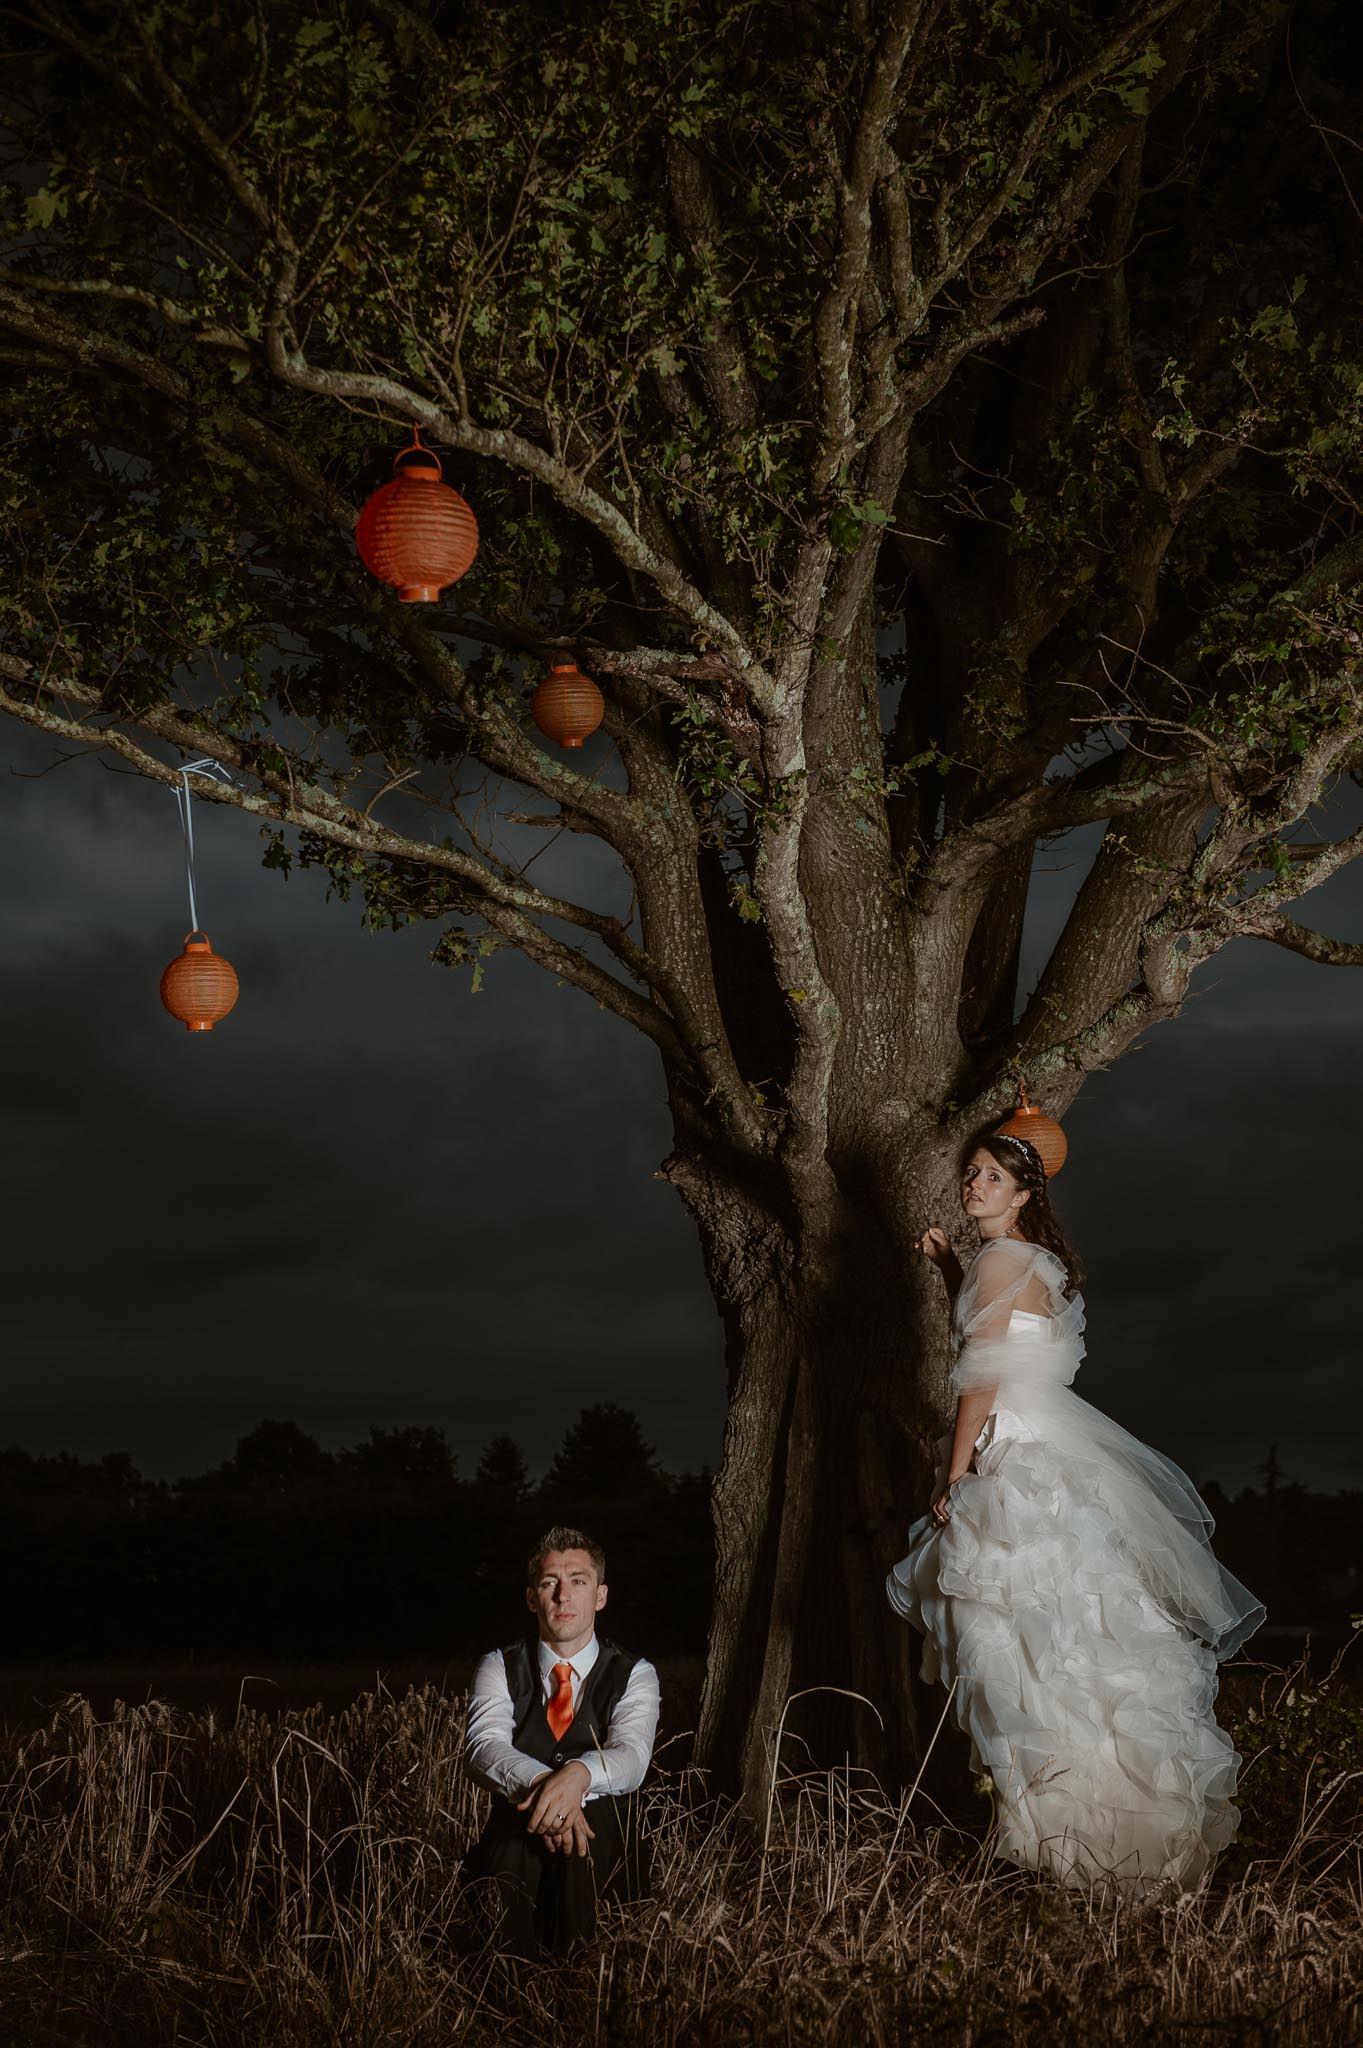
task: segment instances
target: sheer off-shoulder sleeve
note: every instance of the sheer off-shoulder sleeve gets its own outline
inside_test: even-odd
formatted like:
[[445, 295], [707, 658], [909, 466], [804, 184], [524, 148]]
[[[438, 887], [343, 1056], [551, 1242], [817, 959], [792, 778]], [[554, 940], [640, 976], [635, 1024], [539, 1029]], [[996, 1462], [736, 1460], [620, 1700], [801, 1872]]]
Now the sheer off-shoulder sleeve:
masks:
[[1044, 1367], [1071, 1380], [1082, 1356], [1083, 1303], [1065, 1298], [1066, 1271], [1054, 1255], [1036, 1244], [1001, 1237], [986, 1244], [971, 1265], [959, 1295], [953, 1322], [958, 1351], [952, 1384], [957, 1393], [995, 1386], [1023, 1365], [1017, 1332], [1009, 1334], [1015, 1312], [1037, 1319], [1028, 1326], [1046, 1341]]

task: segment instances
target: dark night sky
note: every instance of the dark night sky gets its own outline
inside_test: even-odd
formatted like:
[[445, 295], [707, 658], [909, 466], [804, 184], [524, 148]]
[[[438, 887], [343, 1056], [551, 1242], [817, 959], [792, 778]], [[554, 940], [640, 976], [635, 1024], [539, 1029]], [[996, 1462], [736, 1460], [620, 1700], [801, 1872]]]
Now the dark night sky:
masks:
[[[197, 804], [201, 918], [243, 979], [239, 1007], [210, 1037], [192, 1037], [161, 1011], [156, 984], [187, 926], [177, 814], [168, 791], [84, 758], [25, 780], [55, 756], [45, 741], [4, 723], [0, 853], [8, 884], [0, 910], [9, 1367], [0, 1441], [91, 1456], [124, 1448], [147, 1473], [170, 1476], [218, 1462], [261, 1415], [292, 1416], [331, 1447], [406, 1421], [443, 1425], [468, 1473], [488, 1435], [509, 1428], [540, 1466], [583, 1404], [615, 1400], [636, 1410], [669, 1468], [716, 1461], [722, 1420], [721, 1342], [692, 1227], [674, 1191], [651, 1175], [670, 1144], [661, 1073], [651, 1048], [587, 999], [507, 952], [491, 959], [482, 993], [426, 960], [434, 930], [368, 935], [355, 905], [326, 904], [320, 877], [262, 872], [255, 826], [240, 814]], [[1357, 1099], [1363, 972], [1315, 967], [1274, 947], [1242, 941], [1201, 971], [1185, 1015], [1087, 1086], [1067, 1120], [1072, 1152], [1056, 1197], [1089, 1262], [1089, 1358], [1078, 1389], [1206, 1479], [1245, 1483], [1273, 1439], [1290, 1474], [1326, 1488], [1363, 1482], [1357, 1446], [1363, 1414], [1355, 1301], [1360, 1178]], [[1028, 959], [1033, 972], [1095, 843], [1093, 833], [1041, 863]], [[1301, 914], [1340, 936], [1363, 935], [1363, 871], [1341, 875]], [[547, 849], [534, 872], [548, 886], [604, 857], [580, 841]]]

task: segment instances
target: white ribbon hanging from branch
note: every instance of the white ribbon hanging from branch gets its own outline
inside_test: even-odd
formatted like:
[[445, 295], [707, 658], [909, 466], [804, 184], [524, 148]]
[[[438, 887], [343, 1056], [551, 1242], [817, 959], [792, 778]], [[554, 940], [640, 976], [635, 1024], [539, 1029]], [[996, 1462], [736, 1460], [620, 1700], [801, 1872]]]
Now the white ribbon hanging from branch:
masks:
[[206, 757], [182, 765], [178, 771], [179, 778], [174, 793], [180, 816], [186, 856], [186, 871], [192, 935], [200, 930], [196, 896], [195, 855], [192, 816], [192, 794], [189, 783], [190, 776], [197, 775], [235, 787], [234, 778], [221, 764]]

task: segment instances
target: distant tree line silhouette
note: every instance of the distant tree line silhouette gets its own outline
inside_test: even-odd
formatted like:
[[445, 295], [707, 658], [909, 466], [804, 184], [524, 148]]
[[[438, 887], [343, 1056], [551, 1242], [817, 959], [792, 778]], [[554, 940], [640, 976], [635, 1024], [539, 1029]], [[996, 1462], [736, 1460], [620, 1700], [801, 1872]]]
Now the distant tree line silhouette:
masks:
[[[520, 1445], [507, 1433], [487, 1442], [471, 1479], [462, 1479], [444, 1431], [432, 1427], [372, 1428], [363, 1442], [331, 1454], [291, 1420], [262, 1420], [219, 1468], [174, 1482], [146, 1480], [123, 1452], [93, 1462], [0, 1449], [0, 1586], [5, 1622], [3, 1663], [120, 1658], [432, 1659], [466, 1655], [513, 1636], [522, 1618], [523, 1559], [530, 1544], [553, 1521], [576, 1521], [601, 1538], [608, 1554], [611, 1632], [658, 1655], [701, 1653], [705, 1645], [714, 1571], [709, 1473], [665, 1473], [634, 1414], [615, 1405], [583, 1409], [539, 1483], [532, 1483]], [[1217, 1553], [1268, 1604], [1271, 1623], [1310, 1629], [1327, 1645], [1341, 1640], [1363, 1602], [1363, 1492], [1313, 1493], [1285, 1476], [1273, 1446], [1254, 1486], [1231, 1497], [1211, 1481], [1203, 1489], [1218, 1521]]]
[[539, 1484], [532, 1485], [521, 1449], [509, 1434], [486, 1444], [472, 1479], [462, 1479], [444, 1431], [431, 1427], [373, 1428], [361, 1443], [332, 1454], [292, 1421], [264, 1419], [215, 1470], [175, 1482], [146, 1480], [122, 1452], [88, 1464], [68, 1454], [38, 1457], [16, 1447], [0, 1451], [0, 1547], [7, 1662], [131, 1657], [428, 1658], [467, 1654], [510, 1639], [524, 1621], [524, 1554], [546, 1525], [571, 1519], [600, 1537], [608, 1556], [612, 1632], [655, 1653], [680, 1654], [703, 1649], [714, 1573], [708, 1472], [667, 1475], [631, 1412], [606, 1404], [581, 1411]]
[[1268, 1609], [1267, 1636], [1249, 1642], [1249, 1655], [1273, 1656], [1272, 1643], [1280, 1630], [1307, 1631], [1323, 1649], [1333, 1649], [1346, 1640], [1363, 1612], [1363, 1488], [1327, 1494], [1314, 1492], [1286, 1475], [1273, 1443], [1258, 1471], [1258, 1485], [1231, 1496], [1213, 1481], [1200, 1488], [1216, 1520], [1216, 1550], [1227, 1566], [1263, 1599]]

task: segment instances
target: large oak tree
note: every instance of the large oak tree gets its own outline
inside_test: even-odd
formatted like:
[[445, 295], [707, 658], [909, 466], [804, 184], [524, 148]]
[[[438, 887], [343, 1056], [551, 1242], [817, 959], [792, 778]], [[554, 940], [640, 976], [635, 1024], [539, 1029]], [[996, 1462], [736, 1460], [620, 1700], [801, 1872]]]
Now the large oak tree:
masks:
[[[383, 924], [426, 919], [446, 964], [513, 946], [653, 1040], [665, 1071], [676, 1142], [662, 1169], [692, 1213], [727, 1336], [728, 1425], [715, 1505], [720, 1560], [700, 1753], [750, 1790], [787, 1695], [831, 1683], [874, 1703], [807, 1730], [893, 1772], [912, 1738], [910, 1642], [880, 1588], [922, 1495], [947, 1396], [940, 1298], [910, 1249], [926, 1219], [949, 1212], [958, 1145], [1027, 1083], [1050, 1112], [1183, 1002], [1198, 964], [1243, 934], [1337, 963], [1363, 956], [1296, 923], [1286, 907], [1360, 852], [1363, 836], [1321, 839], [1307, 817], [1363, 756], [1360, 638], [1358, 81], [1348, 5], [1240, 0], [588, 0], [468, 4], [17, 0], [1, 85], [11, 133], [0, 343], [5, 366], [0, 708], [61, 739], [106, 749], [163, 782], [191, 752], [231, 771], [199, 794], [259, 819], [274, 863], [319, 862]], [[478, 564], [437, 606], [401, 605], [356, 560], [354, 519], [413, 423], [439, 448], [483, 526]], [[1020, 939], [1037, 849], [1095, 823], [1103, 840], [1036, 987], [1018, 989]], [[530, 686], [568, 653], [604, 685], [605, 730], [574, 758], [541, 741], [526, 712]], [[575, 901], [534, 856], [560, 832], [592, 835], [620, 875], [619, 900]]]

